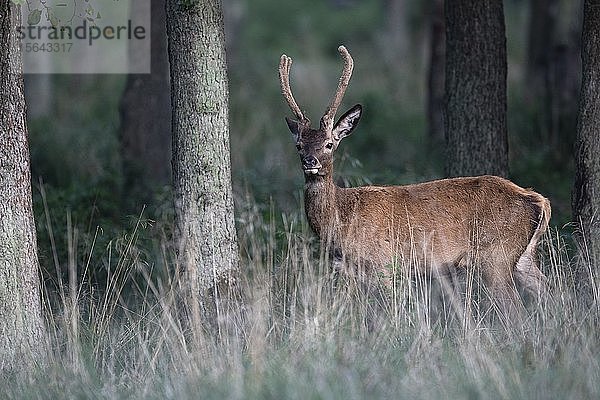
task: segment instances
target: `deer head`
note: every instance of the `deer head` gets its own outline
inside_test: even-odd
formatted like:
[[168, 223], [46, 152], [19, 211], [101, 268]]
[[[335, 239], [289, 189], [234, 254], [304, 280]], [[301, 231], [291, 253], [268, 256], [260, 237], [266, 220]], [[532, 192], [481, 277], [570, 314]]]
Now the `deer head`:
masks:
[[335, 93], [325, 113], [321, 118], [319, 128], [315, 129], [310, 126], [310, 120], [306, 118], [297, 104], [291, 92], [289, 77], [292, 59], [284, 54], [280, 59], [279, 74], [282, 93], [292, 111], [297, 119], [286, 118], [287, 124], [295, 142], [301, 161], [304, 172], [307, 179], [330, 176], [332, 171], [333, 154], [342, 139], [350, 135], [359, 122], [362, 112], [362, 107], [359, 103], [349, 110], [334, 124], [335, 115], [342, 100], [352, 74], [353, 66], [352, 57], [344, 46], [340, 46], [338, 50], [344, 59], [344, 67]]

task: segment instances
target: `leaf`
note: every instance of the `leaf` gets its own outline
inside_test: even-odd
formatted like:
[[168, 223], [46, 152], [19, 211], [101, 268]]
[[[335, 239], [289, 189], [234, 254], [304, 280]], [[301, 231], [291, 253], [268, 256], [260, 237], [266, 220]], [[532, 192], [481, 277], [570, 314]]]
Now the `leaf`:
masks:
[[27, 23], [30, 25], [38, 25], [41, 19], [41, 10], [39, 9], [33, 9], [29, 14], [27, 19]]
[[13, 3], [18, 6], [26, 4], [26, 0], [12, 0]]

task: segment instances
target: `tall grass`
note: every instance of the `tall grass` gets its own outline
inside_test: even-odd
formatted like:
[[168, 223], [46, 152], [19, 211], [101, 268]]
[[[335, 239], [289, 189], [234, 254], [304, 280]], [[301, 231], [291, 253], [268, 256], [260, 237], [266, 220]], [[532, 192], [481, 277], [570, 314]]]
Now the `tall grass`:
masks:
[[[111, 241], [102, 256], [88, 257], [78, 266], [76, 250], [77, 230], [69, 227], [69, 282], [57, 289], [47, 289], [44, 297], [52, 354], [49, 362], [38, 369], [2, 377], [2, 398], [142, 398], [146, 399], [225, 398], [301, 398], [347, 399], [384, 398], [599, 398], [600, 390], [599, 294], [594, 284], [587, 302], [578, 297], [566, 244], [556, 231], [545, 238], [543, 266], [550, 279], [550, 294], [529, 308], [529, 319], [509, 331], [487, 319], [488, 311], [475, 279], [466, 275], [458, 289], [466, 294], [438, 302], [434, 281], [399, 271], [395, 286], [390, 288], [332, 274], [325, 253], [320, 251], [300, 214], [278, 216], [271, 210], [264, 219], [257, 207], [249, 205], [239, 217], [239, 233], [243, 262], [239, 284], [244, 302], [220, 300], [216, 324], [188, 324], [178, 294], [181, 285], [174, 272], [159, 277], [152, 273], [152, 260], [143, 260], [144, 250], [137, 247], [138, 225], [122, 240]], [[105, 287], [99, 288], [84, 278], [94, 263], [103, 263], [109, 270]], [[167, 246], [159, 244], [164, 264], [175, 265]], [[597, 283], [597, 271], [588, 267], [588, 278]], [[134, 293], [126, 293], [125, 288], [135, 288]]]

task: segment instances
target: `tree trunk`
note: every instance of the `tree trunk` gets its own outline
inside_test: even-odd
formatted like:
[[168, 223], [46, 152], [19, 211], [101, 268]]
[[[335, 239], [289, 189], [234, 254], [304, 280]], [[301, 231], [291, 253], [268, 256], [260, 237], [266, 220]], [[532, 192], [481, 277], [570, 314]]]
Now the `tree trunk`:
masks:
[[[129, 203], [137, 207], [151, 199], [153, 190], [161, 186], [168, 185], [171, 179], [171, 113], [169, 71], [167, 48], [165, 0], [151, 0], [151, 74], [129, 74], [120, 105], [121, 123], [121, 147], [124, 177], [124, 197], [133, 199]], [[136, 3], [148, 0], [134, 0], [132, 14], [137, 12]], [[130, 49], [130, 54], [135, 53], [135, 49]]]
[[526, 99], [536, 112], [535, 125], [533, 129], [537, 131], [538, 138], [555, 146], [557, 145], [557, 124], [555, 123], [557, 111], [555, 104], [558, 98], [553, 71], [559, 60], [561, 50], [558, 45], [557, 22], [557, 16], [559, 9], [558, 0], [530, 0], [529, 9], [529, 18], [526, 73], [525, 77], [527, 84], [527, 89], [524, 94]]
[[576, 147], [576, 174], [572, 200], [573, 215], [575, 222], [579, 224], [579, 236], [583, 258], [591, 263], [592, 269], [597, 270], [600, 259], [600, 91], [597, 86], [600, 81], [600, 3], [596, 0], [586, 0], [584, 4], [584, 12], [582, 58], [582, 84]]
[[444, 11], [444, 0], [430, 0], [429, 25], [430, 25], [429, 48], [428, 78], [427, 83], [427, 113], [428, 133], [430, 141], [434, 145], [442, 143], [444, 138], [444, 121], [443, 114], [444, 104], [445, 60], [445, 34]]
[[23, 364], [39, 361], [43, 356], [44, 330], [41, 312], [39, 270], [36, 243], [36, 234], [33, 216], [30, 168], [20, 44], [17, 37], [16, 27], [21, 25], [20, 10], [9, 0], [0, 0], [0, 263], [0, 370], [23, 368]]
[[238, 253], [234, 219], [234, 209], [231, 182], [228, 116], [228, 84], [225, 57], [223, 15], [220, 1], [200, 0], [167, 0], [167, 13], [168, 48], [171, 71], [171, 88], [173, 147], [173, 177], [175, 212], [175, 243], [177, 247], [179, 264], [186, 272], [192, 291], [192, 297], [200, 295], [201, 300], [210, 289], [219, 287], [222, 282], [228, 282], [238, 267]]
[[528, 42], [527, 49], [526, 77], [528, 84], [531, 88], [536, 90], [543, 89], [546, 83], [550, 61], [550, 57], [557, 39], [555, 29], [557, 25], [558, 0], [530, 0], [529, 5]]
[[502, 0], [452, 0], [445, 3], [446, 19], [446, 104], [445, 126], [447, 147], [446, 164], [446, 172], [448, 176], [457, 176], [490, 174], [502, 176], [508, 176], [508, 149], [506, 116], [507, 100], [506, 85], [507, 65], [505, 29]]
[[561, 14], [561, 18], [556, 17], [558, 22], [562, 21], [569, 21], [562, 24], [566, 26], [561, 28], [559, 23], [556, 31], [564, 32], [561, 38], [557, 39], [550, 58], [550, 125], [550, 139], [549, 144], [555, 151], [557, 160], [564, 163], [564, 148], [573, 148], [575, 137], [573, 133], [577, 125], [581, 79], [581, 45], [583, 18], [583, 0], [575, 0], [569, 4], [565, 14]]

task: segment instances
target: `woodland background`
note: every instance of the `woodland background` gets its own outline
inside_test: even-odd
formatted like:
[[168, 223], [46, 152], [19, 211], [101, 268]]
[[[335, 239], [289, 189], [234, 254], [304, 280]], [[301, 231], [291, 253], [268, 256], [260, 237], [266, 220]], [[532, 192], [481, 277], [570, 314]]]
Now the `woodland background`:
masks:
[[[276, 71], [282, 52], [293, 58], [292, 86], [297, 100], [314, 122], [320, 117], [336, 85], [341, 66], [336, 50], [343, 43], [354, 56], [355, 70], [340, 111], [360, 102], [365, 110], [358, 129], [337, 151], [336, 175], [339, 185], [406, 184], [444, 177], [443, 94], [443, 6], [441, 0], [310, 0], [304, 1], [224, 0], [229, 96], [232, 174], [244, 307], [225, 304], [214, 324], [190, 327], [181, 322], [171, 244], [174, 214], [170, 181], [171, 138], [169, 77], [164, 30], [164, 1], [152, 0], [153, 56], [152, 75], [25, 75], [35, 221], [42, 281], [42, 308], [50, 342], [50, 371], [32, 372], [25, 381], [18, 374], [1, 376], [8, 397], [82, 397], [195, 398], [199, 393], [208, 398], [337, 398], [394, 397], [401, 394], [411, 398], [470, 397], [474, 398], [595, 397], [600, 393], [598, 368], [600, 301], [596, 268], [576, 260], [571, 233], [571, 195], [575, 174], [574, 156], [581, 76], [582, 0], [504, 0], [507, 45], [508, 91], [509, 178], [521, 186], [532, 187], [552, 200], [552, 229], [545, 240], [542, 261], [555, 296], [543, 300], [532, 313], [530, 332], [499, 332], [485, 324], [485, 309], [475, 310], [476, 319], [436, 319], [426, 290], [417, 289], [431, 283], [403, 280], [392, 299], [380, 301], [348, 284], [340, 289], [328, 273], [329, 266], [307, 226], [302, 207], [303, 174], [283, 117], [290, 113], [281, 95]], [[577, 295], [574, 265], [583, 265], [592, 287], [588, 301]]]
[[[303, 178], [295, 150], [283, 118], [290, 113], [280, 94], [276, 68], [282, 52], [294, 57], [292, 84], [299, 102], [313, 120], [320, 116], [333, 92], [341, 66], [336, 49], [343, 42], [355, 58], [355, 70], [342, 109], [361, 102], [366, 110], [357, 133], [340, 148], [336, 170], [339, 182], [346, 185], [411, 183], [444, 177], [443, 100], [443, 9], [440, 1], [389, 0], [385, 1], [310, 1], [304, 2], [257, 0], [253, 2], [226, 0], [224, 4], [230, 96], [230, 128], [233, 183], [237, 210], [258, 207], [264, 215], [291, 212], [301, 208]], [[94, 236], [96, 226], [100, 226], [106, 239], [129, 228], [144, 208], [143, 218], [165, 222], [170, 218], [170, 106], [166, 46], [159, 38], [153, 42], [153, 73], [151, 77], [110, 75], [26, 76], [26, 87], [36, 221], [45, 221], [41, 187], [51, 211], [55, 240], [63, 241], [67, 212], [82, 238]], [[581, 69], [580, 64], [581, 5], [573, 1], [528, 1], [510, 0], [505, 2], [508, 66], [508, 117], [510, 179], [524, 187], [532, 187], [549, 198], [553, 207], [553, 224], [560, 227], [570, 221], [574, 166], [573, 162]], [[51, 264], [50, 240], [43, 224], [38, 223], [41, 265]], [[165, 12], [159, 2], [152, 9], [155, 36]], [[135, 87], [148, 80], [152, 83], [141, 93]], [[168, 229], [168, 223], [155, 225], [151, 230]], [[140, 93], [137, 97], [126, 90], [128, 84]]]

